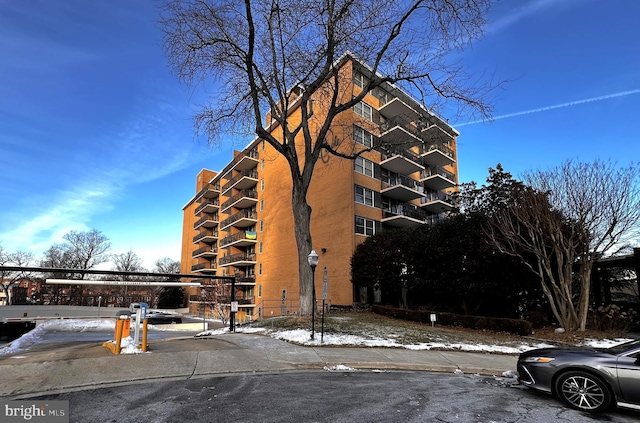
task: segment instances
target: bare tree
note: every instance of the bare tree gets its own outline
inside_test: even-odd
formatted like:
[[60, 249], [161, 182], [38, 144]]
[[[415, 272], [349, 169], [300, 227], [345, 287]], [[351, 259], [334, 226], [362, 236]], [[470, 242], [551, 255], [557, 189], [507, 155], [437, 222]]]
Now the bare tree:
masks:
[[[73, 268], [72, 264], [72, 260], [68, 251], [65, 250], [61, 244], [53, 244], [44, 254], [40, 262], [40, 267], [45, 267], [58, 269]], [[43, 286], [43, 293], [47, 293], [48, 304], [60, 304], [62, 300], [63, 290], [60, 284]], [[62, 272], [52, 272], [50, 273], [45, 273], [45, 279], [49, 278], [56, 279], [69, 279], [72, 277], [72, 273]]]
[[[597, 259], [613, 251], [633, 237], [637, 237], [640, 218], [640, 167], [634, 164], [617, 169], [614, 164], [597, 160], [591, 164], [571, 161], [545, 171], [530, 171], [523, 176], [527, 186], [512, 192], [515, 196], [511, 207], [501, 209], [494, 214], [489, 232], [490, 238], [503, 252], [520, 257], [539, 278], [552, 310], [559, 323], [567, 330], [585, 330], [590, 299], [592, 266]], [[575, 265], [580, 269], [577, 273], [578, 285], [574, 287]]]
[[[42, 263], [48, 263], [56, 267], [83, 270], [93, 269], [98, 265], [107, 261], [109, 257], [108, 252], [110, 248], [110, 244], [107, 237], [97, 230], [93, 229], [85, 232], [72, 231], [63, 236], [64, 243], [52, 246], [46, 253]], [[81, 285], [75, 285], [70, 288], [68, 302], [73, 303], [81, 303], [82, 289]], [[68, 277], [73, 278], [84, 279], [85, 273], [74, 273]]]
[[592, 268], [595, 261], [633, 239], [637, 239], [640, 231], [640, 165], [634, 164], [624, 167], [617, 167], [614, 162], [597, 160], [590, 163], [568, 160], [559, 166], [543, 171], [528, 172], [524, 177], [525, 182], [538, 190], [549, 193], [549, 201], [554, 209], [559, 211], [573, 223], [576, 233], [574, 238], [577, 242], [575, 250], [575, 258], [579, 265], [580, 292], [577, 307], [577, 313], [579, 329], [584, 331], [589, 307]]
[[[85, 232], [72, 231], [62, 237], [66, 241], [62, 246], [63, 250], [67, 253], [71, 261], [70, 265], [75, 269], [93, 269], [98, 265], [107, 261], [109, 257], [108, 252], [111, 246], [106, 236], [96, 229]], [[84, 279], [84, 273], [80, 276]]]
[[[179, 274], [180, 272], [181, 263], [168, 257], [163, 257], [165, 258], [157, 259], [155, 262], [154, 272], [160, 273], [173, 274]], [[152, 302], [152, 307], [156, 308], [159, 300], [159, 296], [165, 287], [154, 287], [153, 292], [154, 296]]]
[[[341, 139], [332, 133], [333, 125], [375, 88], [396, 84], [410, 88], [430, 110], [436, 110], [451, 99], [458, 106], [487, 118], [490, 112], [487, 96], [492, 87], [481, 77], [472, 77], [450, 57], [482, 34], [490, 0], [391, 0], [383, 3], [371, 0], [318, 0], [303, 2], [291, 0], [252, 1], [220, 0], [164, 0], [160, 19], [165, 33], [164, 45], [170, 65], [180, 79], [191, 86], [214, 81], [216, 87], [208, 105], [204, 105], [195, 118], [197, 130], [206, 133], [211, 144], [235, 134], [245, 135], [252, 133], [269, 144], [287, 160], [292, 178], [292, 204], [300, 283], [301, 314], [310, 314], [312, 307], [311, 269], [306, 260], [312, 248], [310, 228], [311, 208], [307, 202], [307, 195], [316, 163], [320, 157], [329, 154], [352, 159], [362, 152], [340, 149]], [[353, 80], [343, 69], [343, 57], [355, 58], [368, 66], [368, 77], [359, 93], [352, 95]]]
[[[7, 306], [12, 304], [11, 292], [10, 288], [18, 286], [22, 280], [31, 278], [30, 273], [22, 271], [10, 271], [0, 270], [0, 286], [4, 293], [7, 300]], [[24, 251], [19, 251], [12, 253], [7, 252], [0, 244], [0, 266], [17, 266], [28, 267], [33, 259], [32, 254]]]
[[154, 272], [161, 273], [174, 274], [180, 274], [180, 269], [181, 263], [168, 257], [164, 257], [155, 261], [155, 265]]
[[[111, 259], [114, 264], [114, 270], [124, 272], [141, 272], [146, 270], [144, 267], [142, 260], [134, 251], [130, 250], [125, 253], [117, 254], [113, 255]], [[117, 291], [120, 293], [124, 291], [122, 296], [126, 298], [129, 293], [129, 286], [125, 285], [124, 287], [120, 287]], [[126, 281], [138, 279], [128, 275], [122, 275], [122, 280]], [[134, 293], [139, 291], [140, 287], [132, 287], [131, 289]]]
[[[112, 260], [114, 264], [114, 270], [124, 272], [141, 272], [145, 270], [142, 259], [134, 252], [131, 250], [127, 251], [129, 252], [113, 255]], [[125, 276], [125, 281], [129, 278]]]

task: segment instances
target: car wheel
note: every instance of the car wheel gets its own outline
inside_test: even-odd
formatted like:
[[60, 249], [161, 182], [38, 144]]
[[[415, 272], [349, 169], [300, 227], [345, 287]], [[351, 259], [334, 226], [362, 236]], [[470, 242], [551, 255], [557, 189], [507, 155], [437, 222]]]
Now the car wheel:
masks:
[[578, 410], [598, 412], [606, 410], [611, 404], [612, 397], [609, 389], [605, 383], [597, 377], [589, 373], [580, 371], [572, 371], [561, 374], [558, 378], [555, 385], [555, 391], [559, 398], [568, 405]]

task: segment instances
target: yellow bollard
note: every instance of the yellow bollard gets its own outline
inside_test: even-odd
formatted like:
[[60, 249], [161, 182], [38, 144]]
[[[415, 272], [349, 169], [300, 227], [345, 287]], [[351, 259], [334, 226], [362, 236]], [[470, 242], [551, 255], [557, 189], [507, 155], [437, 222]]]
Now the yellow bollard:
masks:
[[126, 318], [124, 321], [122, 331], [122, 338], [126, 338], [130, 336], [130, 328], [131, 320], [130, 318]]
[[147, 352], [148, 351], [147, 342], [148, 319], [145, 318], [143, 321], [142, 338], [142, 343], [141, 348], [143, 352]]
[[116, 322], [116, 326], [115, 345], [115, 349], [114, 353], [116, 354], [120, 354], [121, 348], [121, 343], [124, 325], [126, 321], [122, 319], [118, 319]]

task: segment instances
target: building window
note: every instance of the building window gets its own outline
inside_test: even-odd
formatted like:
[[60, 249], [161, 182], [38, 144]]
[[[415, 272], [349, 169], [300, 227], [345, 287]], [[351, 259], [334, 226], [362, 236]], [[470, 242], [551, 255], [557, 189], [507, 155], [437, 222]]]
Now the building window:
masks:
[[264, 191], [264, 179], [265, 178], [261, 179], [260, 184], [261, 191]]
[[358, 72], [354, 74], [353, 79], [354, 84], [359, 87], [362, 88], [368, 83], [368, 79], [361, 73]]
[[259, 243], [259, 254], [262, 254], [263, 252], [263, 243], [261, 240]]
[[260, 211], [263, 211], [264, 209], [264, 199], [261, 199], [260, 202]]
[[355, 185], [355, 202], [363, 204], [370, 206], [374, 206], [374, 191], [370, 189], [357, 185]]
[[259, 222], [259, 231], [262, 232], [263, 232], [263, 222], [261, 219]]
[[354, 162], [354, 168], [356, 172], [363, 174], [367, 176], [374, 177], [374, 172], [375, 164], [368, 160], [361, 157], [357, 157]]
[[262, 151], [265, 151], [265, 140], [262, 140], [261, 145]]
[[264, 170], [265, 168], [265, 159], [261, 159], [261, 170]]
[[380, 101], [381, 105], [384, 105], [390, 101], [389, 95], [386, 91], [379, 87], [375, 87], [371, 93], [374, 97], [375, 97]]
[[375, 221], [365, 218], [359, 216], [355, 216], [355, 233], [368, 236], [371, 236], [375, 234]]
[[262, 275], [263, 271], [262, 263], [259, 263], [258, 266], [258, 275]]
[[367, 131], [357, 126], [354, 126], [354, 131], [353, 138], [354, 136], [354, 141], [363, 145], [370, 148], [373, 147], [374, 143], [373, 135]]
[[358, 103], [354, 105], [354, 109], [355, 113], [359, 115], [368, 120], [373, 121], [373, 108], [369, 105], [361, 101], [361, 102]]
[[258, 287], [258, 298], [261, 298], [262, 296], [262, 284], [259, 284]]

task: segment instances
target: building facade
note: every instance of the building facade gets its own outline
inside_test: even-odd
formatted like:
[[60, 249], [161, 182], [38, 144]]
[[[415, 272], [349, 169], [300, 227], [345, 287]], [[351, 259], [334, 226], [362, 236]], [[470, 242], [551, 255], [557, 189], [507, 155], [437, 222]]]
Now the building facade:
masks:
[[[350, 259], [355, 247], [367, 237], [387, 228], [428, 224], [444, 217], [454, 210], [450, 195], [457, 185], [456, 137], [458, 132], [397, 87], [389, 84], [371, 91], [351, 110], [339, 115], [331, 129], [333, 148], [348, 154], [365, 150], [355, 161], [327, 154], [318, 161], [306, 199], [312, 208], [311, 229], [313, 248], [320, 256], [315, 278], [317, 297], [322, 300], [325, 273], [328, 287], [325, 303], [338, 306], [350, 305], [361, 300], [361, 293], [352, 285], [350, 277]], [[256, 139], [241, 151], [236, 151], [232, 160], [220, 171], [203, 170], [197, 175], [196, 193], [183, 208], [182, 272], [235, 277], [239, 320], [296, 312], [298, 304], [298, 253], [295, 240], [291, 199], [292, 181], [287, 161], [262, 139]], [[229, 307], [230, 287], [211, 280], [211, 287], [189, 292], [190, 308], [193, 313], [211, 314], [214, 305]], [[347, 56], [339, 64], [341, 78], [350, 82], [342, 85], [342, 98], [349, 98], [360, 93], [371, 74], [367, 67]], [[313, 97], [313, 108], [320, 117], [323, 112], [323, 95]], [[278, 136], [276, 127], [271, 134]]]

